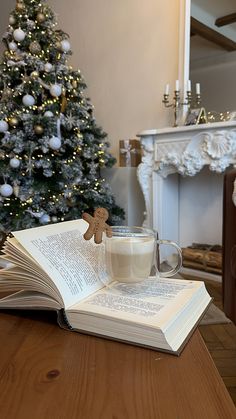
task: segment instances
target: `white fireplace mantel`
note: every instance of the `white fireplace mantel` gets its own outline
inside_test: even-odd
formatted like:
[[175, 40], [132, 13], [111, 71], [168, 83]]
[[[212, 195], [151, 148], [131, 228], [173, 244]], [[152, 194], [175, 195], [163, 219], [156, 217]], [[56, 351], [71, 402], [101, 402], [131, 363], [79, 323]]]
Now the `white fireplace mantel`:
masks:
[[[236, 165], [236, 121], [222, 122], [172, 128], [156, 129], [144, 131], [138, 134], [140, 138], [143, 154], [142, 161], [138, 168], [138, 177], [144, 197], [146, 209], [144, 225], [151, 227], [157, 230], [161, 238], [171, 238], [179, 243], [179, 200], [178, 179], [179, 175], [186, 176], [196, 176], [206, 165], [212, 172], [222, 173], [231, 165]], [[171, 174], [176, 174], [176, 176], [168, 176]]]

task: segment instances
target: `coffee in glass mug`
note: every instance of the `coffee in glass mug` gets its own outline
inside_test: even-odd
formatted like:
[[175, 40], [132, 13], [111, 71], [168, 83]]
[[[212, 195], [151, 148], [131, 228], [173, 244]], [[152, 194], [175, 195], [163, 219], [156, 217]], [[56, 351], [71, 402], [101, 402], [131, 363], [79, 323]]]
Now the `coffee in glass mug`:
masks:
[[[148, 278], [154, 268], [156, 273], [160, 276], [165, 277], [174, 275], [180, 269], [182, 260], [181, 255], [181, 249], [173, 242], [165, 240], [158, 240], [157, 241], [155, 231], [140, 227], [114, 226], [112, 228], [112, 238], [105, 237], [105, 262], [107, 274], [110, 279], [126, 283], [135, 283], [140, 282]], [[178, 253], [178, 262], [176, 268], [161, 274], [158, 273], [156, 257], [157, 251], [157, 245], [161, 244], [170, 244], [176, 248]]]

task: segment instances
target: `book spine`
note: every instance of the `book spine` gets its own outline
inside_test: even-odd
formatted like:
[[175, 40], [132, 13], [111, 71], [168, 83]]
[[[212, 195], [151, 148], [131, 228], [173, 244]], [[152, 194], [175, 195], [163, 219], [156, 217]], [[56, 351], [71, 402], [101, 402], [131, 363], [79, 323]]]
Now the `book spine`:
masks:
[[59, 326], [64, 329], [69, 330], [73, 330], [73, 329], [68, 320], [64, 309], [62, 309], [58, 311], [57, 316], [57, 321]]

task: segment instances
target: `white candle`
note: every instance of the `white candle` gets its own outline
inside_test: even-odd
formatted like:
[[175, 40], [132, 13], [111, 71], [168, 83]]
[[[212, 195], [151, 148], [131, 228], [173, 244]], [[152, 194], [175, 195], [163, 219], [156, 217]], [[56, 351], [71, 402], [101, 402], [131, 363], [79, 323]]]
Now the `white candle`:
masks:
[[165, 89], [165, 95], [169, 95], [169, 84], [166, 84]]
[[191, 80], [188, 80], [187, 83], [187, 91], [190, 92], [191, 90]]
[[179, 80], [176, 80], [175, 89], [177, 91], [179, 91]]
[[200, 95], [200, 83], [196, 83], [196, 94], [199, 95]]

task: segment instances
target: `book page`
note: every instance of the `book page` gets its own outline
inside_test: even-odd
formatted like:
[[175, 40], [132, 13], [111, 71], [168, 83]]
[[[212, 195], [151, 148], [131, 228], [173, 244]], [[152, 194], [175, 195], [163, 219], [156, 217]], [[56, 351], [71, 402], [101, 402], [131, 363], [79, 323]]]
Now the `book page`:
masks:
[[146, 324], [151, 325], [153, 323], [157, 324], [158, 317], [158, 325], [162, 326], [167, 321], [169, 317], [174, 318], [174, 312], [178, 313], [191, 298], [191, 297], [203, 284], [199, 281], [193, 281], [178, 279], [158, 279], [152, 277], [140, 283], [134, 284], [124, 284], [116, 282], [93, 295], [84, 301], [69, 308], [69, 311], [80, 311], [94, 313], [128, 321], [133, 321], [140, 324]]
[[75, 220], [26, 230], [18, 231], [13, 233], [16, 238], [26, 250], [49, 276], [57, 287], [63, 299], [65, 308], [83, 299], [103, 287], [99, 277], [98, 268], [99, 246], [92, 241], [84, 241], [83, 235], [87, 229], [88, 225], [84, 220]]

